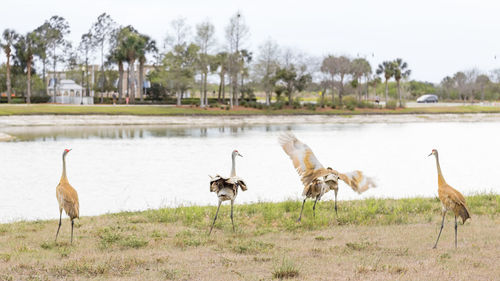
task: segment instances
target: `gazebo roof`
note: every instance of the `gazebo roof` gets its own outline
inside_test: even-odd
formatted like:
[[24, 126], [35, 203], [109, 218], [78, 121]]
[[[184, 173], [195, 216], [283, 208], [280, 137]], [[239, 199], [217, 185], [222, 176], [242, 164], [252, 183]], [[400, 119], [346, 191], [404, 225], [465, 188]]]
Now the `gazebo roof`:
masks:
[[61, 80], [58, 86], [59, 90], [72, 90], [79, 91], [83, 90], [83, 87], [77, 84], [76, 83], [75, 81], [67, 79], [62, 79], [64, 80]]

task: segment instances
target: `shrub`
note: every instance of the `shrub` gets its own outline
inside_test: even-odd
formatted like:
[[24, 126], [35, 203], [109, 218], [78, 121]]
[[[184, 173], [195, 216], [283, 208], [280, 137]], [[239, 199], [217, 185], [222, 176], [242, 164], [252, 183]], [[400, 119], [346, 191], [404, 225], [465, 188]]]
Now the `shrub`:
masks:
[[390, 100], [386, 102], [385, 108], [388, 109], [396, 109], [397, 107], [397, 101], [395, 100]]
[[357, 101], [356, 97], [352, 96], [347, 96], [343, 98], [343, 103], [346, 107], [346, 108], [350, 110], [354, 110], [357, 106], [358, 105], [358, 101]]

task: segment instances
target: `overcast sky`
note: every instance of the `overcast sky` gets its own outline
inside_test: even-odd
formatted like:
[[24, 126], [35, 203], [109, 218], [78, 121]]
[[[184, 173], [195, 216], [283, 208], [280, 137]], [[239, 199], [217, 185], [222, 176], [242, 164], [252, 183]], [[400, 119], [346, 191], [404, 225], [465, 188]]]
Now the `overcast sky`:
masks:
[[373, 68], [382, 61], [400, 57], [407, 61], [412, 71], [412, 79], [439, 82], [445, 75], [451, 75], [457, 71], [476, 68], [486, 73], [500, 66], [500, 1], [426, 0], [411, 1], [397, 0], [346, 0], [342, 1], [296, 0], [278, 1], [266, 0], [228, 1], [206, 0], [180, 0], [176, 1], [146, 0], [100, 0], [70, 1], [46, 0], [38, 1], [17, 0], [13, 1], [2, 1], [0, 16], [0, 29], [12, 28], [21, 33], [31, 31], [53, 15], [64, 16], [71, 26], [70, 40], [77, 44], [81, 35], [86, 32], [101, 13], [106, 12], [121, 25], [131, 24], [142, 33], [148, 34], [157, 40], [163, 40], [172, 20], [184, 16], [192, 26], [208, 18], [215, 26], [219, 44], [224, 44], [224, 28], [233, 14], [239, 9], [251, 31], [247, 47], [254, 51], [262, 42], [271, 37], [281, 46], [294, 48], [318, 57], [328, 54], [342, 54], [365, 57], [371, 62]]

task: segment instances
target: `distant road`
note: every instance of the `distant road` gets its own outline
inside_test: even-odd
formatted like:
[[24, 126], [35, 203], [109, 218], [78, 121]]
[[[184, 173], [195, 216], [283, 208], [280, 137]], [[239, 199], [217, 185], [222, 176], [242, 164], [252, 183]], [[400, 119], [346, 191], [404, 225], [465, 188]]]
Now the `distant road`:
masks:
[[[451, 107], [456, 106], [471, 105], [470, 103], [465, 103], [448, 102], [428, 103], [419, 103], [415, 102], [411, 101], [413, 102], [406, 102], [406, 106], [410, 108], [431, 107]], [[472, 105], [478, 106], [499, 106], [500, 108], [500, 102], [485, 102], [483, 103], [475, 103]]]

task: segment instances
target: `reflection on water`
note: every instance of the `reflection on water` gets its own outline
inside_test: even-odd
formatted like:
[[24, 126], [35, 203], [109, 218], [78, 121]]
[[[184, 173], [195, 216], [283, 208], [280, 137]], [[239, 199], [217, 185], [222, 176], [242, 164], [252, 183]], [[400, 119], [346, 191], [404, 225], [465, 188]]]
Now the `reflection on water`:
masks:
[[[340, 184], [339, 200], [379, 197], [437, 196], [436, 169], [434, 159], [427, 156], [433, 148], [439, 149], [443, 173], [448, 183], [466, 194], [481, 191], [500, 192], [499, 184], [491, 171], [500, 165], [499, 122], [454, 123], [363, 124], [316, 124], [201, 127], [191, 126], [71, 126], [49, 127], [8, 127], [4, 132], [18, 137], [16, 142], [0, 143], [0, 220], [57, 218], [58, 212], [55, 191], [61, 172], [61, 154], [64, 148], [73, 148], [68, 157], [68, 175], [70, 182], [78, 191], [81, 203], [81, 215], [86, 216], [125, 210], [141, 210], [166, 206], [217, 204], [216, 196], [209, 192], [208, 175], [228, 175], [231, 163], [230, 154], [235, 147], [245, 156], [237, 160], [237, 172], [247, 183], [249, 191], [238, 193], [237, 204], [259, 201], [276, 201], [301, 198], [302, 186], [290, 160], [278, 145], [277, 138], [281, 131], [293, 130], [299, 138], [309, 145], [323, 164], [341, 171], [361, 170], [377, 179], [378, 187], [359, 196], [344, 184]], [[332, 200], [334, 195], [329, 193], [321, 200]]]
[[274, 132], [277, 131], [289, 130], [301, 126], [283, 125], [242, 126], [201, 127], [181, 125], [162, 126], [156, 125], [148, 125], [146, 126], [64, 126], [60, 127], [52, 126], [20, 127], [8, 127], [2, 131], [16, 137], [16, 141], [55, 141], [67, 139], [90, 139], [94, 138], [101, 139], [128, 139], [157, 137], [188, 137], [237, 136], [248, 131]]

